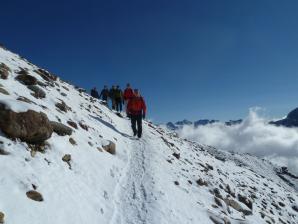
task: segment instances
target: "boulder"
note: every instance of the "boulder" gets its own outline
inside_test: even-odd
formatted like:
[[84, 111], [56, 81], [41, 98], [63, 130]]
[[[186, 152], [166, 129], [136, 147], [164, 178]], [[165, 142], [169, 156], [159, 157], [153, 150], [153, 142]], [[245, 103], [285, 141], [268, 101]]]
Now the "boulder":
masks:
[[4, 222], [5, 214], [2, 212], [0, 212], [0, 223], [3, 224]]
[[7, 109], [4, 104], [0, 104], [0, 129], [9, 137], [14, 139], [18, 138], [28, 143], [34, 144], [38, 144], [43, 142], [52, 136], [53, 129], [48, 119], [47, 115], [41, 112], [39, 113], [35, 111], [31, 110], [24, 112], [17, 113], [11, 110]]
[[41, 99], [46, 97], [46, 94], [42, 89], [35, 85], [30, 85], [26, 87], [29, 87], [27, 88], [34, 92], [34, 94], [32, 94], [35, 98], [39, 98]]
[[50, 123], [52, 127], [54, 132], [61, 136], [70, 135], [72, 134], [72, 129], [69, 127], [61, 123], [53, 121], [50, 122]]
[[16, 79], [17, 80], [24, 84], [25, 85], [36, 85], [37, 83], [37, 79], [34, 77], [30, 75], [26, 74], [21, 74], [17, 76]]
[[5, 79], [7, 79], [9, 74], [11, 71], [9, 67], [3, 63], [0, 63], [0, 78]]
[[63, 156], [62, 160], [65, 162], [70, 162], [71, 160], [71, 155], [69, 154], [67, 154]]
[[76, 141], [72, 138], [69, 138], [69, 142], [73, 145], [77, 145]]
[[26, 193], [27, 197], [31, 199], [32, 200], [40, 202], [44, 200], [43, 197], [39, 192], [35, 191], [31, 190], [33, 191], [29, 191]]
[[108, 152], [109, 153], [114, 155], [116, 152], [116, 146], [114, 142], [110, 141], [109, 140], [109, 144], [105, 145], [102, 146], [104, 150]]
[[292, 209], [298, 213], [298, 205], [294, 205], [293, 207], [292, 205]]

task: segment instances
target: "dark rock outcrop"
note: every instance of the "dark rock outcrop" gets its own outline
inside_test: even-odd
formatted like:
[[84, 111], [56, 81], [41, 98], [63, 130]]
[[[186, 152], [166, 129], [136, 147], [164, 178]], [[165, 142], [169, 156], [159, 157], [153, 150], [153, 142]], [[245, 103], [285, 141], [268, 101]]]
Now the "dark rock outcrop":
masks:
[[51, 126], [50, 122], [45, 114], [41, 112], [39, 113], [35, 111], [31, 110], [24, 112], [17, 113], [11, 110], [7, 109], [4, 104], [0, 104], [0, 129], [9, 137], [15, 139], [17, 138], [28, 143], [35, 144], [41, 143], [51, 137], [53, 130], [52, 126]]
[[26, 74], [21, 74], [17, 76], [16, 79], [17, 80], [25, 85], [36, 85], [37, 83], [37, 79], [34, 77], [30, 75]]
[[7, 79], [9, 74], [11, 71], [9, 67], [3, 63], [0, 63], [0, 78], [5, 79]]
[[40, 69], [40, 68], [36, 70], [33, 70], [38, 74], [46, 81], [50, 82], [55, 81], [57, 80], [57, 76], [54, 75], [43, 69]]

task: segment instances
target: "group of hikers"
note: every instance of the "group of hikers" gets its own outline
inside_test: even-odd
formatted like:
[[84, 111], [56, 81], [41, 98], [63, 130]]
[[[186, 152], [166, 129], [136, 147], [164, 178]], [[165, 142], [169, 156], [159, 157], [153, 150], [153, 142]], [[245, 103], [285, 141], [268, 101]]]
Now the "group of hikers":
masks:
[[138, 136], [140, 139], [142, 135], [142, 119], [145, 119], [146, 113], [146, 106], [145, 102], [138, 89], [132, 89], [130, 84], [127, 84], [126, 88], [123, 92], [119, 86], [114, 86], [110, 89], [105, 85], [100, 94], [99, 94], [95, 86], [91, 91], [91, 96], [98, 99], [102, 99], [108, 107], [109, 98], [111, 101], [112, 109], [121, 114], [123, 108], [122, 106], [123, 104], [128, 118], [130, 118], [131, 122], [131, 126], [133, 131], [134, 136]]

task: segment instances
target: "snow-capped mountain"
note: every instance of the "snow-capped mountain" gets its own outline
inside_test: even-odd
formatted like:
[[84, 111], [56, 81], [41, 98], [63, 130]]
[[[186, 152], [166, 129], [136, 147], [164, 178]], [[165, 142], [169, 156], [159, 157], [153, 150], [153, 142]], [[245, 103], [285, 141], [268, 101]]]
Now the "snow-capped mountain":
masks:
[[[203, 126], [216, 123], [220, 123], [220, 121], [218, 120], [201, 119], [193, 122], [185, 119], [184, 120], [176, 122], [175, 123], [171, 122], [166, 123], [166, 125], [161, 125], [159, 126], [164, 127], [170, 130], [176, 130], [183, 129], [183, 127], [187, 127], [185, 126], [197, 128], [199, 126]], [[231, 120], [223, 123], [226, 124], [224, 125], [231, 126], [236, 125], [241, 123], [244, 120], [240, 119], [238, 120]]]
[[277, 167], [265, 160], [246, 154], [230, 153], [179, 138], [176, 133], [144, 121], [144, 135], [139, 141], [131, 137], [130, 121], [117, 115], [98, 100], [92, 98], [81, 89], [75, 87], [49, 72], [34, 65], [17, 55], [0, 47], [0, 171], [0, 223], [11, 224], [86, 224], [186, 224], [195, 223], [210, 224], [215, 223], [248, 224], [277, 223], [298, 224], [298, 178], [288, 172], [286, 168]]

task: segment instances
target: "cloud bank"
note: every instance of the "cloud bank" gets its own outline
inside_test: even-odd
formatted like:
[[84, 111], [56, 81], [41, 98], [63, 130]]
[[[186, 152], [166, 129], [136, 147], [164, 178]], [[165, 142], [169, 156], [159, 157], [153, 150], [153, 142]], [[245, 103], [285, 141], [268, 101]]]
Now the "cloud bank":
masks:
[[178, 131], [181, 137], [186, 138], [205, 144], [213, 146], [219, 149], [243, 153], [249, 153], [264, 158], [268, 159], [276, 164], [289, 167], [290, 171], [298, 175], [298, 128], [290, 128], [278, 127], [268, 124], [268, 119], [262, 115], [262, 110], [259, 108], [250, 109], [247, 119], [244, 119], [243, 123], [233, 126], [226, 126], [221, 123], [217, 123], [204, 126], [200, 126], [197, 128], [189, 127], [185, 126], [182, 130]]

